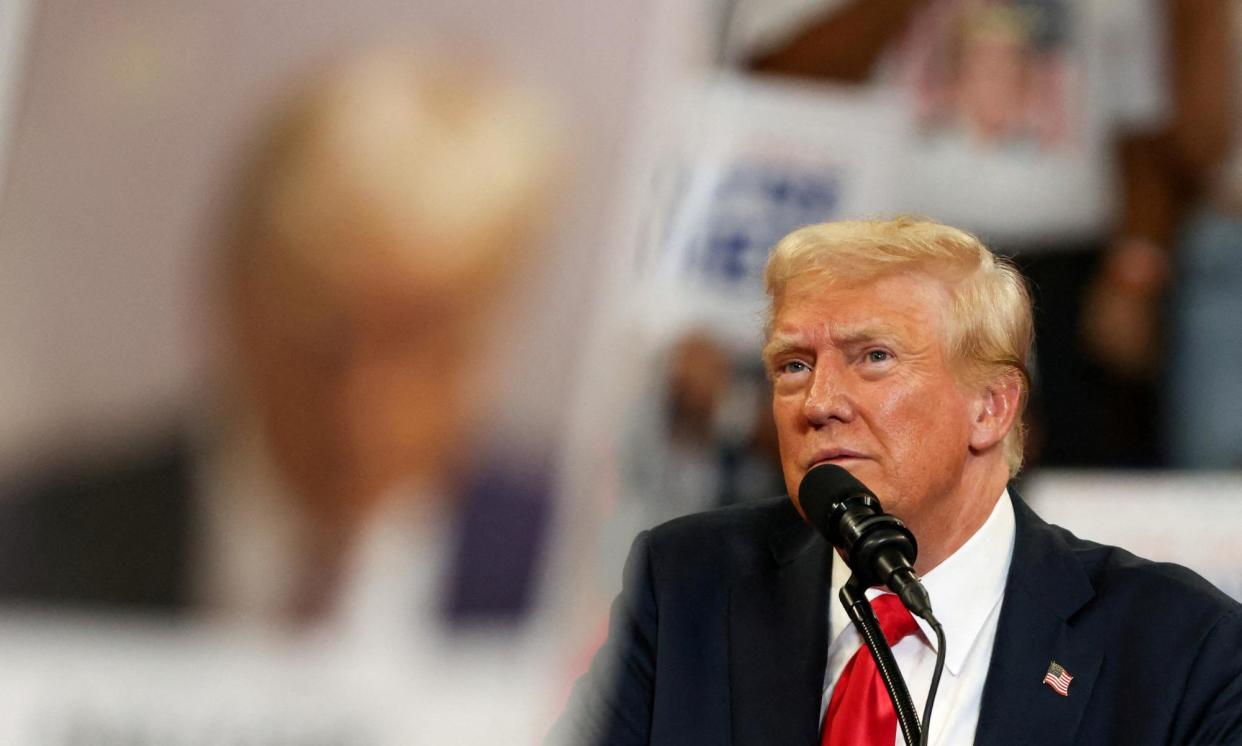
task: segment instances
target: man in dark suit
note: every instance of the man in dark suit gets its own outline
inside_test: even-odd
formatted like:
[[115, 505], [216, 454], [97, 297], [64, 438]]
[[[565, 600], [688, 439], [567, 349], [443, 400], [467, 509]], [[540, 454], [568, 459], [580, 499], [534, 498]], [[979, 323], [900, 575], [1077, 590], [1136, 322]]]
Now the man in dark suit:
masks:
[[[579, 687], [562, 727], [573, 742], [687, 744], [899, 744], [892, 715], [849, 703], [854, 656], [868, 656], [832, 597], [849, 570], [805, 521], [797, 489], [807, 471], [823, 462], [841, 465], [865, 483], [918, 537], [917, 569], [923, 576], [947, 636], [945, 669], [930, 730], [932, 743], [1242, 743], [1242, 608], [1183, 567], [1150, 563], [1119, 549], [1093, 544], [1041, 521], [1007, 485], [1022, 463], [1021, 413], [1029, 384], [1024, 365], [1032, 334], [1029, 297], [1018, 273], [968, 234], [933, 222], [899, 219], [808, 226], [789, 235], [776, 246], [765, 275], [772, 306], [764, 356], [773, 384], [773, 406], [789, 498], [682, 518], [640, 535], [627, 564], [624, 592], [614, 604], [609, 641]], [[925, 695], [933, 666], [935, 640], [924, 627], [892, 645], [917, 705]]]

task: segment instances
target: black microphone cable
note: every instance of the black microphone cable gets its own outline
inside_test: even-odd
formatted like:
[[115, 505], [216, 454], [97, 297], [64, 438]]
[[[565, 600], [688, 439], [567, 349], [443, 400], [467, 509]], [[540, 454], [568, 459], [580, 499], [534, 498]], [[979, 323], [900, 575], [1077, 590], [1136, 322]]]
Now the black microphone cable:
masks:
[[941, 678], [945, 660], [945, 653], [946, 643], [944, 631], [940, 623], [932, 616], [928, 621], [936, 636], [937, 640], [936, 661], [922, 717], [921, 738], [921, 746], [929, 746], [929, 732], [932, 708]]

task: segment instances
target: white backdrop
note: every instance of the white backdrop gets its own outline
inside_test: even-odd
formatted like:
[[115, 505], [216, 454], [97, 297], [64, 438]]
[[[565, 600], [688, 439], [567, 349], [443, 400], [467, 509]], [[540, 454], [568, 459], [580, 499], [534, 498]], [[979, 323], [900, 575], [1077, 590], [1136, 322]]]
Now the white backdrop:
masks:
[[1045, 520], [1069, 528], [1080, 537], [1121, 547], [1152, 560], [1173, 562], [1191, 567], [1234, 598], [1242, 602], [1242, 474], [1234, 473], [1122, 473], [1056, 471], [1037, 473], [1022, 494]]

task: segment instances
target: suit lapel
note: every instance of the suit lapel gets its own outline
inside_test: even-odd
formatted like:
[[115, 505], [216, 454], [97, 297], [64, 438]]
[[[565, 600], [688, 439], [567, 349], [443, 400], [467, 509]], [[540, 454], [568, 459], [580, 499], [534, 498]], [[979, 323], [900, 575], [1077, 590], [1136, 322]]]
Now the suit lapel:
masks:
[[[1073, 743], [1103, 658], [1092, 641], [1076, 633], [1071, 616], [1095, 595], [1085, 571], [1061, 537], [1027, 507], [1014, 492], [1014, 506], [1017, 525], [1014, 554], [1009, 573], [989, 673], [985, 684], [976, 736], [976, 744], [1040, 743], [1048, 745]], [[1074, 677], [1063, 697], [1042, 680], [1054, 660]]]
[[731, 710], [734, 746], [757, 744], [815, 744], [818, 738], [818, 719], [827, 652], [827, 608], [830, 577], [829, 546], [791, 510], [794, 520], [774, 533], [772, 544], [773, 561], [752, 575], [742, 578], [731, 587], [729, 629]]

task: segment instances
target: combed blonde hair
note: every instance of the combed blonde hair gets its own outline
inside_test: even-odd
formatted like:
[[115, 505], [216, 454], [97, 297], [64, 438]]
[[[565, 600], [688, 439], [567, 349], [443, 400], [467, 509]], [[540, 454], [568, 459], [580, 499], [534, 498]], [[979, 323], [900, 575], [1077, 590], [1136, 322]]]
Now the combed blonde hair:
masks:
[[963, 230], [929, 220], [904, 215], [893, 219], [830, 222], [802, 227], [785, 236], [773, 249], [765, 270], [765, 287], [770, 300], [767, 335], [782, 303], [788, 281], [810, 271], [829, 281], [861, 282], [899, 271], [922, 271], [945, 282], [953, 302], [946, 349], [951, 359], [961, 364], [967, 380], [982, 382], [1006, 375], [1017, 375], [1021, 389], [1017, 419], [1002, 444], [1011, 477], [1017, 474], [1022, 466], [1024, 430], [1021, 419], [1030, 390], [1030, 377], [1026, 362], [1033, 338], [1031, 299], [1024, 279], [1012, 263], [990, 252], [977, 237]]

